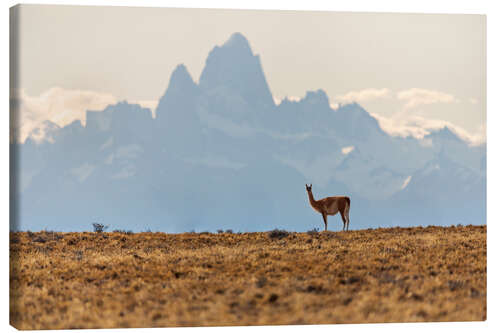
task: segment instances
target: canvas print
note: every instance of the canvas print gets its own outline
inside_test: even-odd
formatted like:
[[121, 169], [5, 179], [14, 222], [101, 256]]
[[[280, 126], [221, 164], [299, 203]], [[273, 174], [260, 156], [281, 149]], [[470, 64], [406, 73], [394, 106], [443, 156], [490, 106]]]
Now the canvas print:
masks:
[[10, 8], [10, 128], [10, 323], [18, 329], [48, 329], [264, 325], [466, 321], [486, 321], [486, 20], [485, 15], [337, 12], [31, 5], [18, 5]]

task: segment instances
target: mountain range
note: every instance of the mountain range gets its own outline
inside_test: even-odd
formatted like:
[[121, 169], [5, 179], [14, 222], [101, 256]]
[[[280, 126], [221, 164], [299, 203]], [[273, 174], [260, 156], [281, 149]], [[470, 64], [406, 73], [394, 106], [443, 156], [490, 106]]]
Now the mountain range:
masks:
[[[278, 228], [300, 231], [323, 227], [321, 216], [309, 208], [304, 183], [312, 183], [315, 198], [333, 195], [349, 195], [351, 199], [351, 229], [387, 226], [486, 224], [486, 145], [472, 146], [446, 127], [434, 131], [422, 139], [391, 136], [382, 130], [377, 120], [356, 102], [333, 109], [324, 90], [309, 91], [298, 101], [285, 98], [276, 106], [258, 56], [253, 54], [248, 41], [241, 33], [234, 33], [228, 41], [210, 52], [199, 80], [195, 82], [184, 65], [179, 65], [172, 73], [168, 86], [155, 111], [124, 101], [97, 111], [87, 111], [85, 126], [79, 120], [61, 128], [48, 120], [23, 143], [11, 143], [11, 229], [76, 231], [90, 230], [93, 222], [109, 225], [111, 229], [154, 230], [170, 232], [232, 230], [239, 231], [258, 231]], [[340, 216], [329, 218], [331, 230], [341, 229]], [[36, 140], [42, 130], [44, 139]]]

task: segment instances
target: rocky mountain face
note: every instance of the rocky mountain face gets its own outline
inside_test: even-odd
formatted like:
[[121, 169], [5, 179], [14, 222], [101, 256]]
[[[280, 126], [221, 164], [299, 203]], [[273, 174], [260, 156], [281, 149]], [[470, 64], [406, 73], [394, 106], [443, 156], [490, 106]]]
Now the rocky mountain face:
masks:
[[[184, 65], [179, 65], [172, 74], [166, 91], [159, 101], [154, 119], [150, 110], [123, 101], [99, 111], [88, 111], [85, 127], [78, 121], [62, 128], [50, 122], [32, 136], [44, 134], [45, 141], [29, 139], [22, 144], [11, 144], [11, 229], [32, 230], [47, 229], [69, 231], [89, 230], [93, 221], [110, 225], [110, 229], [155, 230], [173, 232], [231, 229], [238, 231], [257, 231], [278, 228], [301, 231], [323, 226], [321, 217], [309, 207], [304, 183], [313, 183], [313, 192], [316, 198], [333, 195], [349, 195], [351, 199], [351, 228], [362, 228], [396, 225], [402, 226], [417, 225], [484, 224], [486, 220], [486, 145], [471, 147], [447, 128], [433, 132], [423, 139], [392, 137], [383, 131], [376, 120], [356, 102], [333, 110], [324, 91], [310, 91], [299, 101], [284, 100], [275, 106], [258, 55], [254, 55], [246, 38], [237, 32], [223, 46], [216, 46], [210, 53], [197, 85]], [[341, 229], [340, 216], [330, 217], [330, 230]]]

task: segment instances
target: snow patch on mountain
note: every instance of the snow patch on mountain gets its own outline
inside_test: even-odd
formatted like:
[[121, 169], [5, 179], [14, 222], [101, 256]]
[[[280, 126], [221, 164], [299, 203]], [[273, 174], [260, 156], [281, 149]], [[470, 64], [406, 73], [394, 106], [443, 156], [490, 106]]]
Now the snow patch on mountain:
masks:
[[412, 176], [408, 176], [404, 181], [401, 187], [401, 189], [407, 188], [406, 187], [409, 183], [411, 180]]
[[347, 155], [353, 151], [355, 147], [353, 146], [346, 146], [341, 149], [342, 154]]

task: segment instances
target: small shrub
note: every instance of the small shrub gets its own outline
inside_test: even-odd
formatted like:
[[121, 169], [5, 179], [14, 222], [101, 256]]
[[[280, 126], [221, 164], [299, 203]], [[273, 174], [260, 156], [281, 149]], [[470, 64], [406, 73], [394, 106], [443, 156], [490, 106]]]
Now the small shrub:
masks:
[[34, 237], [33, 242], [37, 242], [44, 243], [48, 241], [44, 238], [39, 236], [35, 238]]
[[289, 236], [289, 232], [288, 232], [284, 230], [275, 229], [269, 232], [269, 237], [272, 239], [280, 239], [285, 238]]
[[43, 230], [40, 234], [43, 234], [46, 238], [46, 240], [59, 240], [63, 238], [63, 236], [59, 234], [54, 231], [47, 230]]
[[307, 231], [307, 234], [312, 236], [313, 235], [317, 234], [319, 231], [319, 229], [318, 228], [314, 228], [314, 229]]
[[98, 223], [93, 223], [94, 232], [99, 233], [100, 233], [107, 229], [110, 226], [106, 226], [102, 224]]
[[464, 282], [462, 281], [450, 280], [449, 279], [448, 284], [450, 291], [454, 291], [462, 289], [464, 286]]
[[231, 229], [227, 229], [225, 232], [229, 234], [232, 234], [233, 232], [233, 230]]
[[112, 230], [114, 231], [112, 232], [125, 234], [129, 235], [133, 234], [133, 231], [131, 230], [126, 230], [118, 229], [114, 229], [116, 230]]
[[268, 281], [266, 277], [262, 276], [264, 277], [261, 277], [257, 280], [256, 285], [258, 288], [262, 288], [266, 285]]
[[80, 261], [83, 259], [83, 251], [78, 251], [74, 252], [75, 257], [74, 258], [75, 260]]
[[222, 234], [220, 233], [224, 233], [224, 230], [223, 229], [219, 229], [218, 228], [217, 233]]
[[268, 298], [269, 303], [273, 303], [277, 301], [279, 297], [277, 294], [273, 293], [272, 293], [269, 298], [269, 300]]

